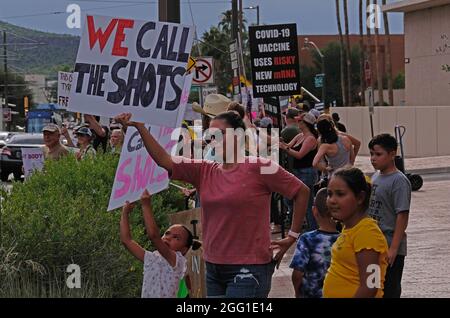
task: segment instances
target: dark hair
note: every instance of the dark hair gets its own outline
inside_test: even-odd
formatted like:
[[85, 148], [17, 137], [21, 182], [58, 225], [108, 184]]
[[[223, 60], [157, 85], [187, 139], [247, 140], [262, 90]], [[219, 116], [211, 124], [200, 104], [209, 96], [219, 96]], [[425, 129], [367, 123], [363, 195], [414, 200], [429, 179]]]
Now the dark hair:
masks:
[[334, 121], [338, 122], [340, 119], [339, 114], [337, 113], [332, 113], [332, 117]]
[[193, 235], [192, 233], [186, 226], [182, 225], [183, 228], [187, 231], [188, 235], [187, 242], [186, 246], [189, 248], [192, 248], [193, 252], [194, 251], [200, 248], [202, 244], [197, 240], [195, 240]]
[[375, 145], [378, 145], [388, 152], [395, 151], [397, 151], [397, 148], [398, 144], [396, 138], [391, 135], [386, 133], [384, 134], [380, 134], [372, 138], [368, 145], [369, 149], [373, 150]]
[[233, 111], [228, 111], [226, 112], [221, 113], [214, 118], [214, 120], [222, 120], [226, 121], [226, 123], [234, 129], [242, 128], [245, 132], [246, 128], [243, 120], [237, 112]]
[[326, 202], [327, 198], [327, 188], [321, 188], [317, 193], [315, 198], [314, 205], [317, 209], [319, 214], [321, 217], [325, 217], [330, 216]]
[[314, 125], [309, 123], [305, 121], [303, 121], [303, 122], [308, 128], [310, 132], [314, 135], [316, 139], [319, 137], [319, 134]]
[[307, 100], [303, 100], [302, 104], [304, 105], [302, 107], [303, 111], [308, 112], [309, 112], [309, 111], [311, 108], [310, 102]]
[[323, 143], [332, 144], [337, 142], [338, 138], [337, 132], [331, 122], [325, 119], [321, 120], [317, 123], [317, 131], [318, 129], [320, 136], [321, 134], [321, 142]]
[[211, 118], [210, 117], [206, 115], [202, 115], [202, 130], [204, 131], [208, 129], [211, 121]]
[[289, 108], [286, 113], [286, 118], [291, 119], [295, 119], [295, 117], [299, 116], [300, 113], [299, 110], [298, 110], [294, 108]]
[[366, 195], [363, 203], [363, 211], [365, 212], [369, 206], [369, 202], [371, 194], [371, 185], [367, 182], [366, 178], [361, 170], [357, 168], [352, 167], [350, 168], [343, 168], [339, 169], [334, 172], [333, 177], [338, 177], [342, 179], [357, 197], [362, 191]]
[[240, 104], [236, 102], [231, 102], [228, 107], [227, 110], [228, 111], [234, 111], [238, 113], [243, 120], [245, 116], [245, 107]]

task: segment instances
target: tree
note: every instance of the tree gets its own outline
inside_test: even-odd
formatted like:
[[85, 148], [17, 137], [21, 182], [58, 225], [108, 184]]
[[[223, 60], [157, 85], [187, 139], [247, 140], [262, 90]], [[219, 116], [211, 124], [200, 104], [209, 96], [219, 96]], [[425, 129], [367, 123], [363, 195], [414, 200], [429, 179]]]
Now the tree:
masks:
[[366, 85], [365, 80], [364, 67], [366, 55], [364, 43], [363, 21], [363, 0], [359, 0], [359, 31], [360, 35], [359, 39], [360, 53], [361, 51], [359, 63], [360, 67], [360, 90], [361, 94], [360, 99], [361, 105], [366, 105], [365, 96]]
[[[232, 79], [232, 73], [229, 49], [229, 45], [232, 41], [232, 16], [231, 9], [223, 13], [222, 18], [218, 25], [212, 27], [202, 35], [202, 39], [201, 43], [195, 44], [200, 46], [200, 50], [204, 56], [212, 56], [214, 59], [215, 82], [217, 87], [218, 87], [219, 93], [226, 94], [227, 91]], [[246, 71], [246, 74], [250, 74], [250, 54], [248, 40], [248, 34], [246, 26], [246, 20], [243, 18], [243, 23], [242, 42], [244, 63]], [[192, 52], [198, 52], [197, 48], [193, 48]]]
[[[379, 103], [380, 105], [384, 105], [383, 84], [383, 72], [384, 66], [381, 62], [381, 57], [379, 35], [379, 29], [378, 12], [376, 12], [376, 17], [377, 17], [375, 29], [375, 59], [377, 74], [377, 83], [378, 97]], [[373, 4], [378, 7], [378, 0], [373, 0]]]
[[[347, 105], [348, 100], [346, 94], [347, 96], [346, 84], [344, 67], [345, 63], [345, 55], [346, 57], [344, 43], [342, 32], [341, 22], [340, 15], [340, 9], [339, 0], [335, 0], [336, 8], [336, 13], [338, 29], [340, 41], [340, 61], [341, 65], [340, 69], [340, 73], [341, 81], [340, 79], [342, 94], [342, 99], [344, 104]], [[328, 72], [325, 74], [329, 74]]]
[[405, 74], [403, 73], [399, 73], [395, 78], [393, 82], [393, 89], [404, 89], [405, 87]]
[[[393, 106], [394, 102], [393, 93], [393, 83], [392, 72], [391, 49], [391, 42], [388, 16], [386, 12], [383, 12], [383, 16], [385, 32], [385, 37], [386, 57], [387, 79], [389, 105]], [[386, 5], [386, 0], [382, 0], [382, 6]]]
[[[325, 79], [325, 84], [327, 88], [326, 96], [326, 100], [331, 101], [336, 101], [336, 106], [348, 106], [343, 101], [340, 73], [341, 67], [345, 67], [345, 64], [340, 64], [340, 54], [341, 50], [339, 42], [332, 42], [322, 49], [324, 56], [326, 78]], [[313, 60], [314, 66], [312, 67], [301, 65], [300, 72], [303, 86], [315, 95], [319, 96], [321, 92], [320, 88], [316, 88], [314, 84], [314, 76], [321, 71], [321, 59], [317, 52], [313, 52]], [[360, 78], [360, 67], [358, 61], [360, 58], [360, 52], [359, 48], [355, 46], [352, 50], [350, 55], [352, 68], [351, 71], [351, 86], [353, 94], [353, 100], [357, 99], [356, 93], [358, 89]]]
[[350, 45], [349, 32], [348, 13], [347, 4], [348, 4], [347, 0], [343, 0], [344, 16], [345, 31], [346, 39], [346, 45], [345, 49], [346, 55], [345, 53], [346, 62], [347, 84], [347, 94], [348, 106], [352, 106], [352, 98], [351, 71], [351, 52]]

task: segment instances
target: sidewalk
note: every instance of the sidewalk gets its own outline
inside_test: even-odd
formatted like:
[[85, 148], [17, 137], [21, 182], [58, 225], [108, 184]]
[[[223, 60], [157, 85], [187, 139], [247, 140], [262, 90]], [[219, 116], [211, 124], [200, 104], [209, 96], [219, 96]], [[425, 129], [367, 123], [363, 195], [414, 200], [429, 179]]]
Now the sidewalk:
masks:
[[[289, 267], [289, 265], [295, 250], [295, 244], [293, 244], [284, 257], [278, 270], [275, 270], [272, 281], [272, 287], [268, 298], [290, 298], [294, 297], [294, 292], [291, 280], [292, 271]], [[423, 175], [426, 174], [433, 174], [450, 173], [450, 156], [442, 156], [440, 157], [416, 158], [409, 158], [405, 160], [405, 166], [406, 172]], [[374, 170], [370, 162], [370, 156], [358, 156], [355, 165], [368, 175], [372, 174]], [[273, 234], [271, 239], [275, 240], [280, 239], [281, 234]], [[415, 203], [413, 199], [413, 210]], [[423, 210], [422, 206], [419, 210]], [[425, 193], [427, 191], [421, 191]]]

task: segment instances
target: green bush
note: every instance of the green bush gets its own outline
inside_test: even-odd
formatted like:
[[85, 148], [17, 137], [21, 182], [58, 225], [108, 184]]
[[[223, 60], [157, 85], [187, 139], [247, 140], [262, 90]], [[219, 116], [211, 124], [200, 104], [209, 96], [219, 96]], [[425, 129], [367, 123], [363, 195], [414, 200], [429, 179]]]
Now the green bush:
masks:
[[[46, 162], [45, 172], [36, 173], [24, 183], [14, 183], [11, 193], [6, 195], [2, 203], [0, 259], [8, 260], [0, 264], [0, 286], [10, 286], [10, 288], [0, 288], [0, 297], [135, 297], [140, 295], [142, 279], [142, 264], [131, 256], [121, 244], [119, 236], [120, 210], [106, 212], [118, 160], [117, 156], [106, 154], [95, 158], [78, 162], [71, 156], [58, 161]], [[182, 210], [184, 202], [181, 194], [173, 187], [153, 197], [153, 207], [156, 219], [162, 230], [168, 226], [167, 214]], [[151, 248], [143, 226], [140, 207], [136, 207], [130, 218], [133, 238], [147, 248]], [[80, 265], [82, 286], [80, 290], [66, 288], [66, 269], [69, 264]]]

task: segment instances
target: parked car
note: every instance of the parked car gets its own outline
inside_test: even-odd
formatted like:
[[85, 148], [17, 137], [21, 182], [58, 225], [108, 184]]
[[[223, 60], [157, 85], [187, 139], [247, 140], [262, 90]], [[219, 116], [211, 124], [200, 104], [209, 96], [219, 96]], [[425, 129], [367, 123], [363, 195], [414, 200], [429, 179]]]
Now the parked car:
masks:
[[6, 145], [1, 149], [0, 156], [0, 179], [3, 181], [7, 181], [10, 174], [13, 173], [16, 180], [20, 179], [22, 175], [22, 168], [23, 164], [22, 159], [22, 153], [21, 148], [39, 148], [44, 145], [43, 134], [18, 134], [12, 136], [6, 143]]
[[17, 134], [19, 133], [15, 132], [1, 131], [0, 134], [0, 149], [4, 146], [13, 135]]

